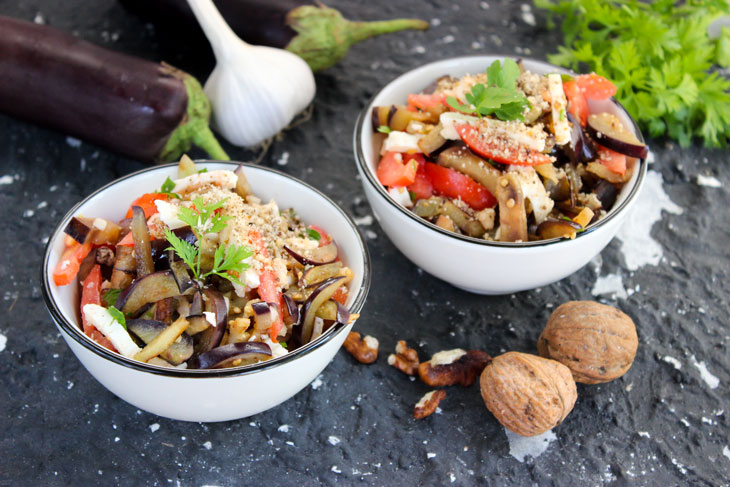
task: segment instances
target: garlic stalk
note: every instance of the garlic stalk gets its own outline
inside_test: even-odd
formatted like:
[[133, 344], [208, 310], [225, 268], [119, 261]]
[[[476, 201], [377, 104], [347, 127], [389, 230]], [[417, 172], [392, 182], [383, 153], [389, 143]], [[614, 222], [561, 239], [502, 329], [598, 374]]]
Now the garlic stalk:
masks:
[[212, 47], [217, 61], [215, 68], [206, 82], [204, 89], [212, 104], [214, 126], [220, 134], [232, 144], [247, 147], [254, 146], [277, 134], [289, 124], [293, 118], [310, 104], [315, 94], [315, 81], [310, 67], [297, 55], [282, 49], [251, 45], [238, 38], [225, 21], [211, 0], [187, 0]]

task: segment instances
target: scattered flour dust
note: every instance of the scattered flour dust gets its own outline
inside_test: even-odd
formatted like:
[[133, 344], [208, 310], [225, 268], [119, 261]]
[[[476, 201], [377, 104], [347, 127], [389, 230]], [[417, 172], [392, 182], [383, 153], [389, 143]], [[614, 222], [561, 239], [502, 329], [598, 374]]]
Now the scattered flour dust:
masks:
[[312, 389], [317, 390], [323, 385], [323, 382], [322, 377], [320, 374], [311, 384]]
[[0, 333], [0, 352], [1, 352], [5, 350], [7, 341], [7, 337], [4, 335]]
[[334, 446], [340, 443], [341, 441], [338, 437], [334, 436], [329, 436], [328, 439], [328, 443]]
[[596, 296], [608, 294], [621, 299], [627, 299], [628, 294], [623, 284], [622, 276], [614, 273], [603, 276], [599, 276], [594, 285], [591, 291], [592, 295]]
[[663, 180], [659, 172], [651, 170], [647, 173], [644, 187], [639, 196], [635, 206], [627, 217], [616, 236], [622, 241], [621, 250], [628, 269], [634, 271], [647, 264], [656, 265], [660, 262], [663, 252], [661, 245], [651, 237], [652, 225], [662, 218], [662, 210], [678, 215], [683, 213], [683, 209], [670, 200], [662, 186]]
[[0, 185], [8, 185], [12, 184], [14, 180], [13, 176], [9, 175], [2, 175], [4, 176], [0, 177]]
[[681, 362], [673, 357], [669, 356], [665, 356], [661, 359], [668, 363], [672, 365], [676, 370], [681, 370], [681, 366], [682, 366]]
[[505, 428], [505, 432], [509, 443], [510, 455], [519, 461], [524, 462], [525, 458], [529, 456], [535, 459], [547, 450], [549, 444], [557, 438], [555, 434], [550, 430], [540, 435], [532, 437], [524, 437], [510, 431]]
[[160, 426], [158, 423], [154, 423], [150, 425], [149, 426], [150, 431], [154, 433], [155, 432], [158, 430], [159, 430]]
[[715, 389], [719, 386], [720, 382], [716, 376], [709, 372], [706, 365], [704, 361], [698, 362], [693, 354], [691, 357], [692, 365], [699, 370], [701, 377], [705, 382], [711, 389]]
[[718, 188], [722, 186], [722, 183], [716, 178], [712, 176], [706, 176], [698, 173], [696, 181], [698, 185], [707, 187]]
[[730, 448], [727, 446], [726, 445], [723, 449], [723, 455], [727, 457], [730, 461]]

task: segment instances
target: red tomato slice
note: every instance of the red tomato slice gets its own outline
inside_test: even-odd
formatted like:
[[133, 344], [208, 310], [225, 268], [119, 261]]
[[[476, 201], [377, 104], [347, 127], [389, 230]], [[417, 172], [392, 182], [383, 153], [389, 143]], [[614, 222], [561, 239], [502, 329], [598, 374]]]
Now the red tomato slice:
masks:
[[408, 100], [409, 106], [413, 106], [421, 110], [425, 111], [431, 108], [446, 104], [446, 96], [443, 94], [408, 94]]
[[54, 283], [58, 286], [62, 286], [70, 284], [79, 272], [80, 264], [83, 259], [88, 255], [92, 248], [92, 244], [89, 242], [82, 244], [74, 241], [72, 246], [66, 248], [53, 273], [53, 277]]
[[382, 158], [378, 166], [377, 173], [378, 180], [385, 186], [408, 186], [414, 182], [418, 167], [418, 163], [412, 160], [407, 162], [403, 159], [403, 154], [395, 152], [387, 152]]
[[580, 121], [581, 126], [586, 126], [589, 113], [588, 105], [584, 94], [575, 81], [570, 81], [563, 83], [563, 89], [568, 101], [568, 111]]
[[[260, 299], [269, 303], [274, 303], [278, 306], [279, 316], [278, 320], [272, 325], [269, 331], [269, 336], [274, 343], [278, 343], [278, 336], [283, 326], [283, 303], [282, 294], [279, 290], [276, 276], [271, 268], [269, 263], [262, 271], [259, 277], [260, 281], [258, 292]], [[249, 230], [249, 235], [258, 252], [266, 258], [269, 257], [263, 238], [257, 229], [253, 228]]]
[[140, 206], [144, 211], [146, 219], [158, 212], [156, 205], [154, 203], [155, 200], [161, 200], [168, 201], [168, 195], [163, 193], [148, 193], [141, 196], [132, 202], [125, 218], [131, 218], [133, 213], [131, 207], [134, 206]]
[[96, 264], [92, 269], [82, 284], [82, 293], [80, 303], [80, 308], [84, 333], [95, 341], [109, 350], [117, 351], [109, 340], [90, 323], [86, 320], [83, 309], [86, 304], [92, 304], [101, 305], [100, 289], [101, 289], [102, 278], [100, 265]]
[[332, 297], [332, 299], [338, 302], [343, 305], [345, 305], [347, 300], [348, 294], [348, 289], [347, 287], [343, 285], [336, 290]]
[[471, 207], [476, 210], [481, 210], [485, 208], [495, 206], [497, 202], [496, 199], [486, 188], [469, 177], [455, 170], [438, 165], [430, 162], [425, 162], [425, 174], [431, 182], [436, 193], [444, 195], [451, 198], [460, 198]]
[[411, 185], [407, 186], [407, 190], [415, 195], [417, 199], [425, 199], [431, 197], [434, 192], [432, 184], [425, 172], [425, 157], [421, 154], [415, 153], [417, 154], [410, 154], [406, 155], [406, 160], [415, 160], [418, 164], [418, 169], [414, 181]]
[[609, 80], [602, 76], [593, 73], [589, 74], [575, 76], [574, 81], [580, 89], [585, 97], [590, 99], [601, 100], [607, 99], [615, 95], [617, 91], [617, 87]]
[[[135, 242], [134, 241], [132, 232], [130, 230], [125, 236], [125, 237], [120, 240], [116, 245], [119, 246], [127, 246], [131, 247], [134, 246]], [[153, 237], [150, 233], [150, 241], [157, 240]]]
[[615, 173], [622, 175], [624, 175], [627, 169], [627, 161], [626, 156], [599, 145], [598, 148], [598, 159], [606, 168]]
[[308, 225], [310, 229], [315, 231], [320, 234], [319, 247], [321, 247], [329, 244], [333, 241], [329, 234], [325, 232], [322, 228], [316, 225]]
[[467, 144], [471, 150], [481, 156], [495, 161], [500, 163], [514, 165], [527, 165], [529, 166], [552, 163], [551, 159], [545, 154], [514, 144], [505, 144], [482, 137], [478, 129], [472, 125], [466, 124], [457, 124], [455, 127], [463, 142]]

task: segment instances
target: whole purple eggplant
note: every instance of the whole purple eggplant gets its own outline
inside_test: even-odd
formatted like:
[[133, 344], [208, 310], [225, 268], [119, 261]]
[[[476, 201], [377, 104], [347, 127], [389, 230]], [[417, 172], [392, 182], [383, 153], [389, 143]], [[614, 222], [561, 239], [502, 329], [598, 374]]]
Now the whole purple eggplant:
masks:
[[[349, 21], [337, 10], [316, 2], [304, 0], [215, 0], [215, 4], [229, 25], [240, 38], [249, 43], [287, 49], [303, 58], [316, 73], [333, 65], [343, 58], [352, 45], [373, 36], [409, 29], [425, 30], [429, 25], [426, 21], [415, 19], [399, 19], [386, 21], [364, 22]], [[198, 36], [203, 46], [207, 44], [186, 0], [119, 0], [126, 8], [145, 20], [153, 23], [165, 33], [185, 41], [186, 47], [191, 45], [191, 36]]]
[[214, 159], [229, 159], [208, 127], [210, 105], [197, 80], [192, 76], [169, 65], [151, 62], [102, 48], [50, 27], [0, 16], [0, 112], [63, 132], [135, 158], [148, 161], [175, 160], [193, 144], [200, 146]]

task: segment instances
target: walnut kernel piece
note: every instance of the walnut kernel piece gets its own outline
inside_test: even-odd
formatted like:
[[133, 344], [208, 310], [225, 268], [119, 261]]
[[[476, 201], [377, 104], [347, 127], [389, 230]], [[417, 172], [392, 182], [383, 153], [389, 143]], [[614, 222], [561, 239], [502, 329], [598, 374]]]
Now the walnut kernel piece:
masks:
[[561, 423], [572, 409], [577, 398], [577, 389], [569, 368], [559, 362], [534, 355], [517, 352], [508, 352], [494, 358], [482, 373], [480, 378], [481, 394], [487, 408], [503, 426], [522, 436], [534, 436], [544, 433]]
[[377, 339], [368, 335], [361, 339], [361, 334], [358, 332], [351, 331], [346, 338], [343, 345], [348, 352], [358, 361], [365, 364], [370, 364], [376, 361], [378, 355], [379, 343]]
[[457, 384], [467, 387], [473, 383], [492, 358], [486, 353], [479, 350], [462, 351], [462, 348], [440, 352], [434, 355], [431, 360], [420, 364], [418, 368], [419, 376], [423, 382], [432, 387], [447, 386]]
[[616, 308], [591, 301], [570, 301], [556, 308], [539, 338], [537, 347], [540, 355], [558, 361], [570, 369], [576, 382], [591, 384], [608, 382], [622, 376], [632, 365], [638, 346], [638, 338], [635, 326], [631, 318]]
[[446, 391], [442, 389], [428, 392], [422, 397], [414, 407], [413, 416], [416, 419], [422, 419], [434, 413], [440, 403], [446, 396]]
[[401, 340], [397, 342], [395, 350], [397, 354], [390, 354], [388, 358], [388, 364], [408, 375], [415, 375], [418, 370], [420, 361], [416, 350], [409, 348], [404, 340]]

